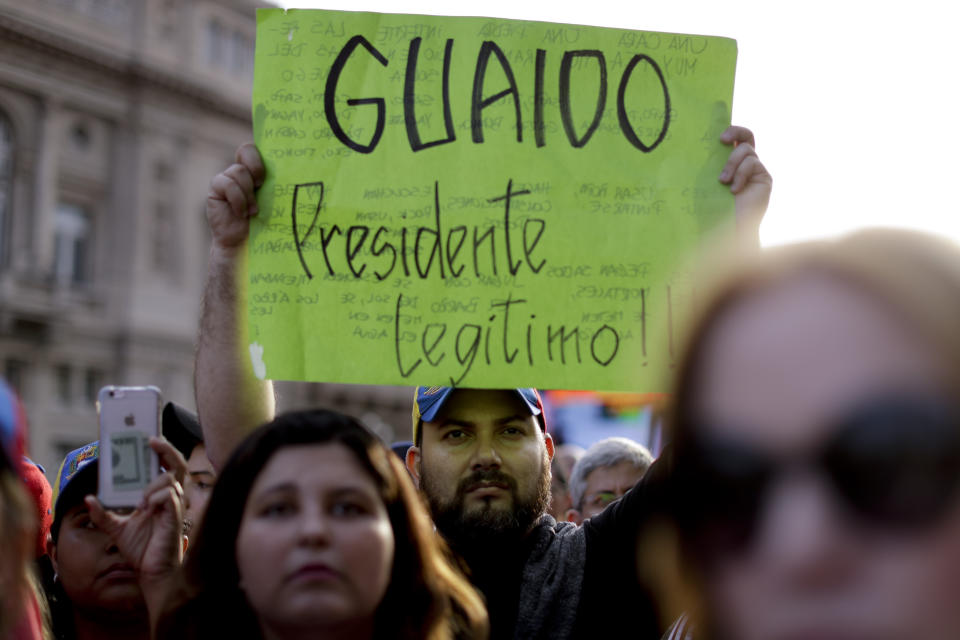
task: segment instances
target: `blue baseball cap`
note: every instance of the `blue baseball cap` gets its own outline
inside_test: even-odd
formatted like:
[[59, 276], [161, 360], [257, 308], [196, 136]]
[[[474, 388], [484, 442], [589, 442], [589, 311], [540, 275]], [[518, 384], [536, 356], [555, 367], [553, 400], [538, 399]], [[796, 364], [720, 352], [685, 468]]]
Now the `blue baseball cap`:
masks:
[[[72, 505], [66, 503], [75, 502], [77, 497], [82, 500], [85, 495], [96, 492], [97, 488], [97, 462], [99, 458], [100, 450], [98, 441], [94, 441], [68, 453], [59, 468], [53, 488], [52, 502], [54, 506], [54, 529], [59, 529], [59, 522], [63, 515]], [[73, 500], [63, 498], [67, 493], [72, 494], [77, 493]], [[76, 492], [71, 489], [76, 486], [82, 486], [81, 490]]]
[[58, 471], [56, 482], [54, 489], [55, 494], [53, 498], [54, 502], [80, 470], [99, 459], [100, 448], [99, 447], [99, 441], [95, 441], [73, 450], [67, 454]]
[[[419, 439], [419, 429], [422, 422], [432, 422], [449, 397], [457, 389], [446, 386], [420, 386], [415, 389], [412, 417], [413, 427], [413, 440], [416, 444]], [[532, 415], [541, 417], [538, 421], [542, 430], [546, 432], [542, 399], [536, 388], [517, 388], [514, 389]]]

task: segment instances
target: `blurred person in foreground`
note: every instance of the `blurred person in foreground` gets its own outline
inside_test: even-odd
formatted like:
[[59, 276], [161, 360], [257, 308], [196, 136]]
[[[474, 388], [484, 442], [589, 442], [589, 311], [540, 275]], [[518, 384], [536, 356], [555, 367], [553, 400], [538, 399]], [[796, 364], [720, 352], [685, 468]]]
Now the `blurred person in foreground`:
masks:
[[730, 267], [705, 301], [678, 371], [672, 420], [675, 492], [671, 502], [697, 599], [685, 601], [698, 639], [781, 640], [808, 638], [947, 640], [960, 637], [960, 377], [960, 250], [949, 242], [915, 233], [877, 230], [855, 234], [841, 240], [780, 248], [749, 263]]
[[34, 506], [21, 479], [29, 464], [23, 456], [26, 420], [22, 406], [12, 390], [0, 379], [0, 555], [0, 638], [14, 640], [39, 640], [46, 637], [44, 616], [45, 604], [33, 566], [37, 525]]
[[183, 534], [183, 492], [181, 484], [186, 464], [179, 452], [167, 441], [151, 437], [150, 446], [160, 457], [161, 466], [168, 469], [147, 485], [141, 504], [129, 513], [107, 512], [95, 496], [98, 487], [99, 443], [94, 442], [70, 452], [61, 464], [55, 485], [54, 514], [48, 551], [55, 572], [54, 583], [49, 593], [54, 630], [57, 640], [147, 639], [178, 573], [186, 540]]
[[571, 505], [565, 515], [565, 519], [578, 525], [601, 512], [614, 501], [620, 498], [642, 478], [653, 462], [652, 455], [645, 447], [627, 438], [611, 437], [596, 442], [578, 459], [573, 468], [569, 482]]
[[374, 435], [350, 417], [331, 411], [285, 413], [248, 436], [223, 467], [177, 589], [162, 620], [158, 637], [174, 640], [225, 637], [237, 639], [309, 638], [470, 640], [487, 638], [487, 617], [481, 598], [450, 561], [400, 461]]

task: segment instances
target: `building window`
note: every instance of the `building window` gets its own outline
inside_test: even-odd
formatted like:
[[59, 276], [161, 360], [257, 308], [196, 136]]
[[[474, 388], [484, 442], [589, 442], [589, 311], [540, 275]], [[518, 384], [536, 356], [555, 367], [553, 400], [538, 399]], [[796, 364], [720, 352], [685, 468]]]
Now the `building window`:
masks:
[[65, 364], [55, 366], [55, 383], [58, 402], [63, 406], [70, 406], [73, 400], [72, 387], [72, 371], [70, 366]]
[[154, 163], [154, 178], [161, 186], [165, 186], [171, 184], [174, 178], [174, 168], [170, 163], [163, 161], [158, 161]]
[[153, 246], [153, 265], [156, 271], [172, 276], [175, 275], [177, 260], [175, 238], [175, 227], [171, 207], [163, 202], [157, 202], [153, 217], [154, 223]]
[[[160, 200], [155, 203], [152, 219], [153, 230], [152, 237], [152, 266], [157, 272], [173, 278], [177, 276], [179, 261], [174, 209], [166, 201]], [[170, 193], [175, 191], [176, 175], [174, 165], [164, 160], [156, 160], [152, 166], [158, 192], [163, 193]]]
[[176, 34], [179, 16], [179, 0], [163, 0], [158, 8], [158, 15], [157, 24], [158, 30], [162, 37], [167, 38], [171, 38]]
[[90, 279], [90, 270], [92, 231], [92, 216], [86, 208], [68, 203], [61, 203], [57, 205], [55, 216], [54, 278], [57, 284], [65, 286], [88, 283]]
[[212, 18], [206, 23], [205, 42], [206, 61], [210, 66], [227, 71], [234, 75], [243, 76], [249, 76], [253, 74], [254, 60], [254, 42], [252, 37], [244, 31], [232, 29], [217, 18]]
[[214, 18], [207, 23], [206, 34], [206, 49], [207, 61], [213, 66], [220, 66], [224, 65], [226, 44], [225, 37], [226, 31], [218, 19]]
[[13, 129], [9, 118], [0, 110], [0, 265], [5, 264], [7, 238], [8, 232], [14, 158], [13, 135]]
[[232, 71], [241, 75], [252, 75], [254, 58], [254, 49], [250, 38], [245, 33], [238, 31], [234, 31], [232, 38], [231, 57]]
[[25, 387], [28, 370], [28, 363], [22, 360], [15, 358], [9, 358], [4, 363], [4, 368], [3, 375], [5, 380], [16, 393], [23, 399], [26, 391]]
[[70, 134], [70, 139], [74, 147], [79, 151], [84, 152], [88, 150], [91, 144], [92, 137], [88, 127], [84, 122], [77, 122], [71, 127]]
[[102, 372], [93, 368], [85, 370], [84, 382], [85, 400], [91, 404], [97, 401], [100, 388], [103, 386], [104, 376]]
[[71, 10], [108, 25], [119, 28], [129, 28], [132, 22], [134, 4], [126, 0], [56, 0], [56, 3], [67, 9]]

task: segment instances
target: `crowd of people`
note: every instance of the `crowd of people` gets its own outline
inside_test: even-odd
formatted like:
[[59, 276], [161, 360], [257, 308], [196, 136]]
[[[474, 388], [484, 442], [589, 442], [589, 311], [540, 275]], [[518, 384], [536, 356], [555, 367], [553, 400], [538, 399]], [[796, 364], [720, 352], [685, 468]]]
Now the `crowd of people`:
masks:
[[947, 241], [905, 231], [867, 231], [841, 239], [759, 251], [756, 234], [772, 189], [749, 130], [731, 126], [721, 139], [734, 148], [720, 178], [735, 195], [740, 243], [702, 269], [703, 290], [665, 414], [669, 442], [658, 458], [629, 439], [608, 438], [583, 451], [555, 444], [538, 390], [417, 387], [412, 395], [412, 442], [395, 452], [356, 420], [330, 408], [276, 415], [272, 385], [256, 377], [245, 354], [243, 269], [248, 230], [265, 169], [255, 146], [240, 146], [235, 163], [212, 180], [207, 209], [212, 241], [196, 362], [197, 416], [170, 402], [162, 412], [163, 436], [149, 442], [163, 468], [132, 511], [107, 510], [96, 497], [100, 447], [96, 441], [67, 454], [50, 487], [42, 471], [24, 455], [25, 414], [13, 392], [0, 386], [0, 638], [412, 638], [447, 639], [620, 638], [731, 640], [821, 638], [955, 639], [960, 636], [960, 494], [960, 250]]

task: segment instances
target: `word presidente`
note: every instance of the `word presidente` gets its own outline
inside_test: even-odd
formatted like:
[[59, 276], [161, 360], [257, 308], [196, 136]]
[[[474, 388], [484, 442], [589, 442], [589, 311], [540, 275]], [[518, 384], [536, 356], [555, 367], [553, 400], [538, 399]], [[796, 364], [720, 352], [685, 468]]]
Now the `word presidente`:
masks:
[[[455, 225], [446, 230], [441, 223], [439, 183], [434, 181], [434, 225], [425, 227], [392, 229], [382, 225], [375, 228], [364, 224], [356, 224], [343, 229], [338, 224], [317, 226], [323, 203], [324, 187], [322, 181], [295, 185], [292, 198], [291, 219], [294, 242], [303, 271], [308, 278], [313, 278], [304, 250], [315, 231], [319, 238], [319, 249], [329, 276], [336, 276], [336, 255], [340, 254], [353, 278], [360, 280], [370, 265], [368, 255], [376, 261], [371, 271], [379, 282], [390, 276], [399, 265], [406, 277], [428, 278], [436, 265], [440, 278], [459, 278], [467, 267], [467, 260], [472, 262], [474, 276], [481, 277], [489, 268], [489, 275], [498, 276], [497, 226]], [[530, 194], [529, 190], [513, 191], [513, 181], [509, 179], [505, 195], [489, 199], [489, 203], [504, 202], [501, 257], [510, 276], [516, 276], [524, 262], [535, 275], [547, 264], [545, 259], [536, 260], [533, 256], [546, 229], [546, 220], [539, 218], [526, 218], [518, 232], [511, 233], [510, 206], [513, 198]], [[317, 198], [311, 222], [302, 236], [298, 216], [300, 191]], [[399, 235], [399, 246], [389, 239]], [[461, 252], [467, 255], [468, 259], [461, 258]]]

